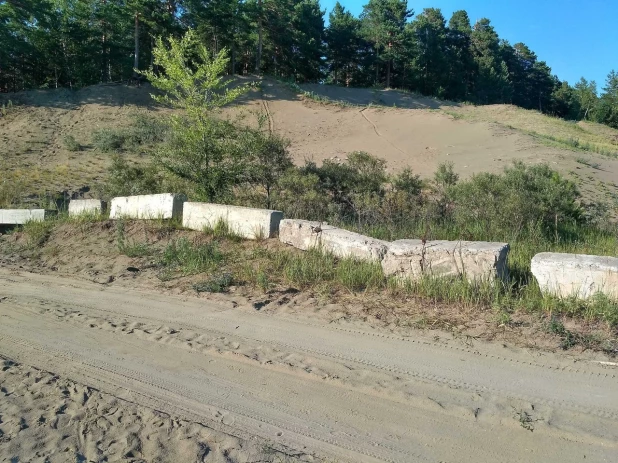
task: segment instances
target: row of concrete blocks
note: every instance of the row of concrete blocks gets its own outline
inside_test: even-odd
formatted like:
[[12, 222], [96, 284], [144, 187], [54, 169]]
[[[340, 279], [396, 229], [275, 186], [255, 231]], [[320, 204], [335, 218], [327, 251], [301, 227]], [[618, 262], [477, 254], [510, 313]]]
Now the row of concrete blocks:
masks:
[[[507, 260], [509, 245], [505, 243], [458, 241], [442, 241], [402, 240], [391, 242], [382, 241], [321, 223], [298, 220], [283, 220], [283, 213], [277, 211], [204, 203], [186, 202], [184, 196], [173, 194], [159, 194], [115, 198], [111, 201], [110, 218], [159, 219], [182, 219], [183, 227], [196, 230], [215, 227], [219, 222], [224, 222], [234, 233], [249, 239], [274, 237], [278, 232], [280, 241], [303, 250], [319, 248], [340, 257], [352, 257], [381, 263], [385, 275], [402, 279], [417, 280], [425, 275], [440, 276], [461, 276], [471, 281], [498, 280], [507, 278]], [[532, 271], [543, 292], [563, 297], [588, 298], [599, 292], [618, 299], [618, 258], [570, 254], [540, 253], [532, 259]], [[0, 224], [21, 224], [33, 220], [44, 220], [50, 212], [41, 210], [0, 210]], [[98, 200], [72, 200], [69, 205], [69, 215], [98, 214], [105, 210], [106, 204]]]
[[[393, 276], [402, 280], [417, 281], [425, 275], [439, 277], [457, 276], [466, 278], [470, 281], [494, 281], [505, 280], [508, 275], [507, 262], [509, 247], [508, 243], [460, 241], [441, 241], [401, 240], [390, 242], [378, 240], [321, 223], [298, 220], [283, 220], [280, 225], [279, 237], [282, 242], [303, 250], [318, 248], [328, 251], [339, 257], [352, 257], [362, 260], [380, 262], [386, 276]], [[588, 299], [599, 292], [613, 299], [618, 299], [618, 258], [612, 257], [554, 253], [539, 253], [532, 259], [531, 270], [543, 293], [565, 298]]]

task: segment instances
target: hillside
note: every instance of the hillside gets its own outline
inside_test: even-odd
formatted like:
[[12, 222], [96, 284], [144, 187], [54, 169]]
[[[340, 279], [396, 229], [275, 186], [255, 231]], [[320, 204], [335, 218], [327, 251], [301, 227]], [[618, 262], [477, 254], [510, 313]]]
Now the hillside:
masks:
[[[363, 150], [387, 160], [390, 172], [410, 167], [424, 178], [430, 176], [441, 162], [452, 162], [462, 178], [483, 171], [498, 172], [517, 159], [530, 164], [545, 163], [577, 180], [587, 197], [613, 201], [618, 181], [618, 130], [591, 123], [571, 123], [507, 105], [463, 106], [402, 92], [347, 88], [319, 85], [305, 85], [302, 90], [266, 79], [261, 86], [224, 113], [228, 118], [248, 114], [247, 121], [254, 121], [251, 111], [267, 111], [270, 129], [290, 139], [290, 151], [296, 163], [312, 160], [318, 163], [329, 158], [343, 158], [352, 151]], [[9, 98], [13, 105], [0, 120], [0, 155], [3, 181], [11, 183], [17, 195], [39, 197], [45, 192], [85, 192], [87, 196], [96, 194], [97, 187], [103, 180], [112, 155], [97, 151], [92, 144], [92, 132], [105, 128], [117, 128], [129, 125], [135, 113], [163, 114], [168, 110], [154, 105], [149, 95], [151, 88], [120, 85], [97, 85], [74, 91], [64, 89], [40, 90], [4, 95], [4, 104]], [[66, 135], [72, 135], [82, 146], [81, 151], [69, 151], [63, 142]], [[138, 162], [145, 158], [139, 153], [125, 154]]]

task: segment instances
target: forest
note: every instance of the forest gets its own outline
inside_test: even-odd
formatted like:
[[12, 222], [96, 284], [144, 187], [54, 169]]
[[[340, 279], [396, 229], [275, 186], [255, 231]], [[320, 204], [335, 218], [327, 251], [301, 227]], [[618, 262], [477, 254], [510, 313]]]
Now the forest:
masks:
[[407, 6], [407, 0], [369, 0], [357, 18], [339, 3], [328, 13], [320, 8], [319, 0], [0, 0], [0, 92], [12, 92], [34, 88], [80, 87], [98, 83], [127, 81], [136, 76], [135, 69], [143, 70], [152, 67], [156, 36], [181, 36], [187, 29], [193, 29], [214, 56], [225, 47], [230, 57], [227, 73], [235, 75], [265, 74], [295, 82], [316, 82], [355, 87], [397, 88], [443, 99], [478, 104], [511, 104], [567, 119], [596, 121], [618, 128], [618, 72], [611, 70], [602, 86], [582, 78], [574, 86], [552, 74], [551, 68], [523, 43], [512, 44], [501, 39], [489, 19], [483, 18], [472, 25], [466, 10], [457, 11], [447, 21], [440, 9], [428, 8], [417, 14]]

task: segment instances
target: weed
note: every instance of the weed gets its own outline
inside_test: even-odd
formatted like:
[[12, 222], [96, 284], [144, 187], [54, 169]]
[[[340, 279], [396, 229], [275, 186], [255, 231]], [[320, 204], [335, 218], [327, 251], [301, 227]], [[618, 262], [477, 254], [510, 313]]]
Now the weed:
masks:
[[31, 249], [38, 248], [44, 245], [51, 233], [55, 225], [54, 220], [44, 220], [40, 221], [28, 221], [23, 226], [23, 231], [27, 238], [27, 247]]
[[207, 226], [203, 228], [203, 232], [207, 235], [211, 236], [215, 238], [226, 239], [235, 242], [239, 242], [244, 239], [239, 235], [229, 226], [228, 222], [223, 219], [219, 219], [212, 227]]
[[103, 152], [117, 152], [122, 149], [126, 141], [127, 137], [122, 131], [110, 129], [104, 129], [93, 132], [92, 138], [93, 146]]
[[576, 160], [579, 164], [585, 165], [592, 168], [596, 170], [600, 170], [600, 164], [586, 159], [581, 157], [577, 157]]
[[220, 250], [217, 242], [215, 241], [204, 244], [194, 244], [185, 238], [180, 238], [169, 243], [162, 253], [161, 260], [161, 265], [170, 269], [170, 270], [180, 272], [185, 275], [197, 274], [214, 269], [224, 260], [225, 256]]
[[259, 271], [256, 276], [256, 283], [259, 288], [264, 292], [268, 292], [272, 284], [269, 277], [267, 273], [263, 271]]
[[198, 282], [192, 285], [193, 289], [200, 293], [200, 292], [221, 293], [226, 292], [232, 284], [234, 280], [232, 274], [227, 272], [225, 272], [218, 275], [210, 277], [209, 279], [204, 281]]
[[531, 415], [527, 412], [523, 410], [514, 410], [516, 419], [520, 422], [520, 425], [525, 429], [532, 432], [534, 431], [534, 422], [539, 420], [537, 419], [533, 419]]
[[300, 256], [288, 255], [284, 258], [286, 261], [283, 269], [283, 273], [286, 280], [293, 284], [303, 287], [309, 287], [324, 282], [332, 281], [335, 274], [335, 259], [332, 254], [324, 253], [317, 249], [313, 249]]
[[149, 243], [128, 241], [125, 236], [125, 221], [121, 219], [116, 222], [116, 236], [117, 246], [120, 253], [132, 258], [139, 257], [143, 257], [153, 254], [153, 249]]
[[82, 149], [81, 144], [77, 141], [73, 135], [66, 135], [63, 139], [63, 143], [65, 147], [68, 151], [74, 152], [79, 151]]
[[336, 282], [351, 291], [361, 291], [367, 289], [379, 289], [385, 286], [385, 279], [381, 264], [374, 262], [367, 262], [351, 258], [347, 258], [340, 261], [337, 266], [335, 274]]

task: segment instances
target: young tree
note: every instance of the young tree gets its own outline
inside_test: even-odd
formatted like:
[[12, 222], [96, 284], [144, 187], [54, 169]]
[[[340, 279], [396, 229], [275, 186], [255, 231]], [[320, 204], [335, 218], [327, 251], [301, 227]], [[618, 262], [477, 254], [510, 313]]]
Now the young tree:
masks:
[[249, 90], [247, 85], [232, 87], [223, 77], [229, 61], [226, 48], [214, 55], [198, 40], [195, 31], [189, 30], [181, 39], [169, 38], [165, 43], [162, 38], [157, 39], [154, 51], [154, 64], [162, 71], [156, 74], [153, 69], [139, 72], [164, 94], [151, 96], [157, 101], [184, 111], [169, 117], [172, 136], [168, 143], [157, 152], [156, 159], [164, 169], [196, 186], [197, 195], [209, 201], [224, 198], [230, 194], [232, 188], [244, 180], [245, 166], [245, 155], [234, 136], [234, 127], [228, 122], [214, 118], [213, 114]]
[[597, 87], [595, 80], [588, 82], [583, 76], [578, 83], [574, 87], [574, 95], [580, 108], [580, 112], [577, 119], [590, 120], [598, 102]]

